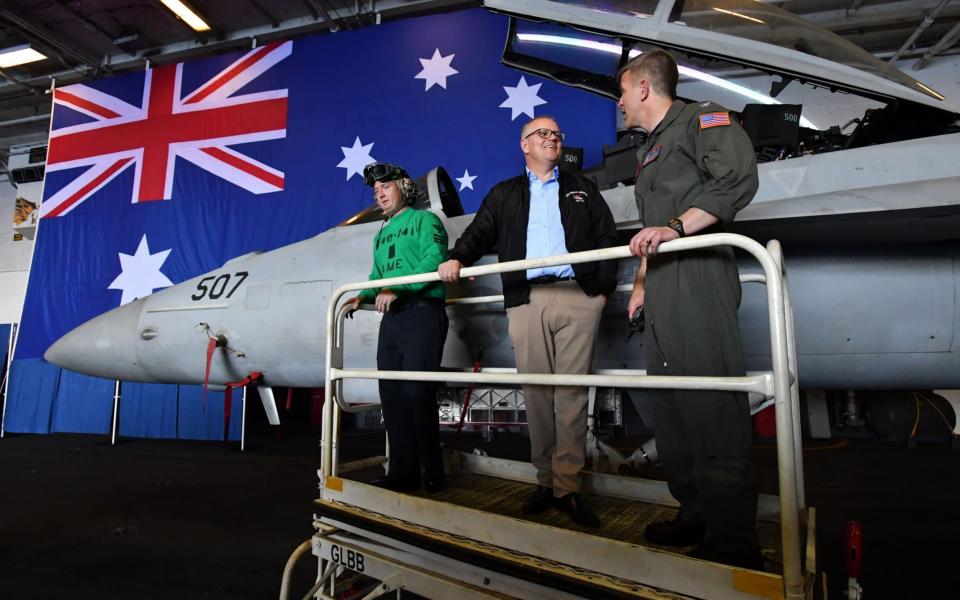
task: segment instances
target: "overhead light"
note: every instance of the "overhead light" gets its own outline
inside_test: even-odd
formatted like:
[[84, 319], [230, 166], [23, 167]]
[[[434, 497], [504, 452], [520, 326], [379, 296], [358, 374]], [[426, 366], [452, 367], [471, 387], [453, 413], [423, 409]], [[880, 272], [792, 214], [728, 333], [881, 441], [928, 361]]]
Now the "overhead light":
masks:
[[189, 7], [182, 0], [161, 0], [161, 3], [165, 6], [179, 18], [185, 22], [193, 29], [199, 32], [208, 31], [211, 29], [209, 25]]
[[25, 44], [8, 48], [0, 51], [0, 68], [6, 68], [37, 61], [48, 58], [47, 56], [31, 48], [29, 44]]

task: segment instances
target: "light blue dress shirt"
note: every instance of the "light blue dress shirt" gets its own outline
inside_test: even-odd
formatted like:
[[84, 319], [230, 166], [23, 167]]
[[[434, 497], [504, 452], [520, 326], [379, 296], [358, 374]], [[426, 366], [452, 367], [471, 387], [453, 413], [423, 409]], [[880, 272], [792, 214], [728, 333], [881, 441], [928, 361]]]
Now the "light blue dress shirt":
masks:
[[[528, 169], [525, 169], [529, 180], [530, 204], [525, 255], [527, 259], [567, 254], [564, 230], [562, 224], [559, 206], [559, 193], [558, 168], [554, 166], [552, 178], [545, 182], [541, 182], [537, 175]], [[569, 264], [558, 266], [527, 270], [527, 280], [544, 275], [554, 275], [558, 277], [574, 277], [573, 267]]]

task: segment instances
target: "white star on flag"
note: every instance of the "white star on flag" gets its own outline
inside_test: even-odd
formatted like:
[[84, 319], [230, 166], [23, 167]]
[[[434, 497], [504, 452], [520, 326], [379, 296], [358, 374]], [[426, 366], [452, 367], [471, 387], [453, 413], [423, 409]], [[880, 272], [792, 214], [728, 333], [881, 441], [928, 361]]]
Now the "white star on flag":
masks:
[[154, 254], [150, 253], [146, 234], [144, 234], [134, 255], [118, 253], [122, 272], [107, 288], [122, 290], [121, 305], [152, 294], [154, 290], [170, 286], [174, 283], [159, 270], [170, 253], [171, 248]]
[[348, 180], [355, 174], [362, 174], [363, 170], [365, 166], [376, 161], [370, 154], [374, 142], [363, 146], [359, 137], [356, 137], [353, 147], [340, 147], [345, 158], [336, 166], [347, 170], [346, 180]]
[[478, 176], [470, 176], [468, 169], [465, 169], [464, 176], [456, 179], [461, 185], [458, 191], [462, 191], [467, 188], [473, 190], [473, 182]]
[[446, 90], [447, 77], [451, 76], [459, 72], [451, 67], [451, 62], [456, 54], [442, 56], [437, 47], [431, 59], [420, 58], [419, 60], [423, 68], [415, 77], [417, 79], [425, 79], [425, 91], [427, 91], [434, 85], [438, 85]]
[[527, 114], [531, 119], [535, 117], [534, 107], [548, 103], [537, 95], [542, 83], [539, 83], [529, 87], [522, 75], [516, 87], [504, 86], [503, 88], [509, 97], [498, 107], [511, 109], [511, 121], [516, 119], [521, 114]]

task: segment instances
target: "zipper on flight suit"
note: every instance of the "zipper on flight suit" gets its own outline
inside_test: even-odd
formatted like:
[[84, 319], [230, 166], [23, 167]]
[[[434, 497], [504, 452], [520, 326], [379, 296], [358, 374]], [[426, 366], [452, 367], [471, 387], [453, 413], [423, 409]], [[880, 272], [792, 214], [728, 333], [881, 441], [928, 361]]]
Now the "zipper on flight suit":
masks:
[[657, 351], [662, 362], [664, 368], [668, 368], [668, 363], [664, 354], [660, 343], [657, 334], [655, 326], [655, 318], [650, 318], [650, 324], [651, 332], [657, 347]]

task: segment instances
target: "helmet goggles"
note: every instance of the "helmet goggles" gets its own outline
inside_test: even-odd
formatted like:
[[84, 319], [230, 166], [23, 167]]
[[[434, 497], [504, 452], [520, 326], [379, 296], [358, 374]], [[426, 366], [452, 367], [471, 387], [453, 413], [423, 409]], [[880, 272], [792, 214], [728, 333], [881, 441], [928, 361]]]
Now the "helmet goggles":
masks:
[[391, 181], [410, 177], [403, 168], [388, 163], [374, 162], [365, 167], [363, 173], [363, 178], [366, 185], [372, 187], [375, 182]]

